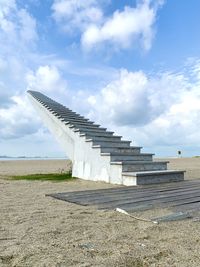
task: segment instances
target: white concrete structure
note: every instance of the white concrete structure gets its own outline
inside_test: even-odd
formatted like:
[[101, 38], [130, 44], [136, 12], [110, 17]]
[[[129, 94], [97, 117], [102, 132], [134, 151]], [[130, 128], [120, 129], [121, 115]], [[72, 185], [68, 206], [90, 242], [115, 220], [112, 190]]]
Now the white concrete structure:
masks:
[[153, 154], [145, 153], [140, 153], [141, 147], [130, 146], [131, 141], [122, 141], [121, 136], [117, 136], [89, 120], [70, 110], [64, 106], [54, 101], [41, 93], [34, 91], [28, 91], [29, 98], [46, 125], [55, 137], [67, 155], [72, 160], [73, 166], [72, 175], [79, 178], [96, 181], [103, 181], [115, 184], [132, 185], [159, 183], [174, 181], [179, 181], [184, 179], [184, 171], [179, 171], [167, 170], [167, 162], [156, 162], [152, 160]]

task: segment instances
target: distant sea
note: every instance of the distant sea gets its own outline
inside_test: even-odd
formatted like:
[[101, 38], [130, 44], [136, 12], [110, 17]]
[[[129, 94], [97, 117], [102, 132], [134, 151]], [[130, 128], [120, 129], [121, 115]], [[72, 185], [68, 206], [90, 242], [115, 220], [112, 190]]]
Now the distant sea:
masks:
[[0, 157], [0, 161], [10, 161], [14, 160], [12, 161], [21, 160], [66, 160], [69, 158], [54, 157], [43, 157], [45, 158], [41, 157]]

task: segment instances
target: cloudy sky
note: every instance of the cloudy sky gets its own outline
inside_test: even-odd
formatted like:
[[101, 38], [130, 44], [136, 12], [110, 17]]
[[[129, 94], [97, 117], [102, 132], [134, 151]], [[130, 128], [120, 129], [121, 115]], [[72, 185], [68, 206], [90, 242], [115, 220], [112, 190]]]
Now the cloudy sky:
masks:
[[157, 156], [175, 156], [178, 150], [182, 151], [184, 156], [200, 155], [200, 33], [199, 29], [200, 21], [200, 0], [185, 1], [181, 0], [127, 0], [121, 1], [107, 0], [0, 0], [0, 155], [25, 156], [61, 156], [65, 154], [45, 127], [27, 99], [26, 91], [30, 89], [40, 91], [74, 110], [105, 126], [128, 139], [132, 140], [134, 145], [142, 145], [145, 152], [155, 152]]

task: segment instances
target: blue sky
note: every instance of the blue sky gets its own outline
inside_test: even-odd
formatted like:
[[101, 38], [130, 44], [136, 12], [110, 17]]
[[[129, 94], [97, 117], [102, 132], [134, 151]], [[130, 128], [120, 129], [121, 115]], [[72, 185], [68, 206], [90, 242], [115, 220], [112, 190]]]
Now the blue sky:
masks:
[[45, 127], [27, 99], [26, 91], [30, 89], [40, 91], [88, 117], [115, 131], [126, 138], [132, 140], [134, 145], [140, 145], [144, 147], [144, 151], [155, 152], [157, 156], [175, 156], [178, 150], [182, 151], [184, 156], [200, 155], [200, 34], [199, 30], [200, 20], [199, 12], [200, 8], [200, 1], [196, 0], [185, 1], [181, 0], [127, 0], [123, 1], [105, 0], [48, 0], [44, 1], [36, 0], [0, 0], [0, 155], [53, 156], [61, 156], [65, 154]]

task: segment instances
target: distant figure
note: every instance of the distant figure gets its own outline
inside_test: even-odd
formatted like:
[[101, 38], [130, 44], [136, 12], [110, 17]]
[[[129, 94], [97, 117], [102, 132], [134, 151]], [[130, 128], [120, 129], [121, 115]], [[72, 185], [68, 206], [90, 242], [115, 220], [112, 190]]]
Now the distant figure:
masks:
[[178, 156], [181, 157], [181, 151], [179, 149], [178, 153]]

